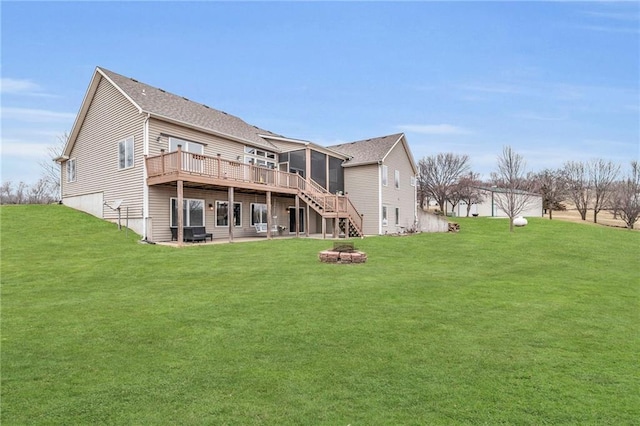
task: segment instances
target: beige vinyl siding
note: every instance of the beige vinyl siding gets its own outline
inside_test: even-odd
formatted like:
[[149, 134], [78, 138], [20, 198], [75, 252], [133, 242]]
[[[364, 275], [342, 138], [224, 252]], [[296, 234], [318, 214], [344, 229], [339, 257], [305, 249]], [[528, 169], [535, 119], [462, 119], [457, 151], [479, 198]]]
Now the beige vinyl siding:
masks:
[[[415, 187], [411, 185], [411, 177], [414, 176], [411, 162], [403, 144], [399, 141], [387, 155], [384, 160], [384, 164], [388, 166], [389, 174], [389, 182], [388, 186], [382, 188], [382, 204], [388, 206], [388, 232], [394, 232], [398, 231], [395, 225], [395, 209], [399, 207], [399, 226], [406, 228], [412, 226], [414, 222], [415, 208]], [[398, 170], [400, 175], [400, 183], [399, 188], [395, 188], [395, 171]]]
[[[215, 156], [219, 155], [224, 159], [233, 161], [237, 161], [237, 157], [241, 156], [242, 162], [244, 158], [244, 147], [253, 145], [245, 144], [174, 124], [152, 118], [151, 117], [149, 125], [149, 134], [150, 141], [149, 156], [159, 155], [161, 149], [169, 152], [169, 137], [174, 137], [194, 142], [200, 143], [204, 145], [204, 155]], [[264, 150], [266, 148], [259, 148]]]
[[[110, 204], [119, 199], [123, 200], [121, 205], [123, 213], [128, 207], [129, 218], [141, 219], [143, 215], [143, 128], [144, 118], [132, 104], [114, 87], [106, 80], [102, 78], [92, 99], [85, 118], [81, 125], [77, 138], [69, 156], [76, 159], [76, 182], [66, 182], [67, 176], [63, 175], [63, 198], [78, 196], [100, 192], [104, 193], [104, 202]], [[134, 167], [119, 170], [118, 157], [118, 142], [129, 137], [134, 137]], [[117, 219], [118, 213], [104, 205], [103, 218], [112, 220]], [[66, 166], [62, 172], [66, 174]]]
[[[177, 197], [176, 186], [151, 186], [149, 190], [149, 205], [153, 234], [149, 237], [153, 241], [170, 241], [171, 237], [170, 226], [170, 199]], [[183, 188], [184, 198], [205, 200], [205, 226], [208, 232], [214, 233], [214, 239], [228, 239], [228, 227], [215, 227], [215, 208], [216, 201], [228, 201], [228, 191]], [[242, 203], [242, 218], [241, 227], [233, 227], [234, 237], [253, 237], [257, 235], [255, 229], [251, 224], [250, 209], [251, 203], [259, 203], [266, 204], [265, 194], [247, 194], [236, 191], [234, 195], [234, 202]], [[288, 235], [289, 219], [286, 207], [294, 205], [294, 198], [274, 197], [272, 199], [272, 215], [277, 216], [277, 224], [288, 227], [286, 233]], [[213, 211], [209, 209], [209, 204], [215, 206]], [[312, 226], [316, 223], [312, 218]]]
[[363, 231], [365, 235], [375, 235], [379, 233], [379, 226], [380, 216], [378, 187], [379, 177], [379, 165], [374, 164], [344, 168], [345, 182], [345, 190], [356, 208], [360, 214], [364, 214], [363, 227]]

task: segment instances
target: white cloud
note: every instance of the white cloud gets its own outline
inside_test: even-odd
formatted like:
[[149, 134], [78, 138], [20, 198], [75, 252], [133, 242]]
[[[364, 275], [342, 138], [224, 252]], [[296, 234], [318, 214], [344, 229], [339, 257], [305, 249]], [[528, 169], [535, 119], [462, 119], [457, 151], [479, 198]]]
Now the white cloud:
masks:
[[41, 158], [48, 155], [49, 144], [41, 143], [31, 143], [16, 139], [3, 139], [0, 148], [0, 155], [3, 157], [8, 157], [37, 158]]
[[630, 34], [636, 34], [640, 33], [640, 30], [637, 28], [631, 28], [629, 27], [625, 28], [609, 26], [599, 25], [581, 25], [579, 26], [574, 26], [574, 28], [584, 30], [590, 31], [605, 32], [619, 33]]
[[456, 126], [448, 124], [433, 124], [427, 125], [407, 124], [397, 126], [400, 130], [408, 132], [423, 134], [438, 135], [451, 135], [470, 134], [471, 132], [463, 128]]
[[0, 93], [7, 94], [28, 94], [41, 91], [40, 86], [30, 80], [24, 79], [0, 78]]
[[47, 110], [26, 108], [13, 108], [2, 108], [0, 111], [2, 119], [10, 119], [28, 122], [73, 122], [76, 115], [72, 113], [59, 112]]

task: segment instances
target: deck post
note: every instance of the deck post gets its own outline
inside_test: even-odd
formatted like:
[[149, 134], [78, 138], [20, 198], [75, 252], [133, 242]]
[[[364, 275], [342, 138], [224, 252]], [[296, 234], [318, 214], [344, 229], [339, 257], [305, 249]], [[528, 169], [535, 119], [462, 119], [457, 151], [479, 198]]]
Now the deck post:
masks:
[[180, 145], [177, 145], [177, 170], [179, 176], [182, 170], [182, 145], [178, 144]]
[[165, 171], [165, 150], [163, 149], [161, 149], [161, 172], [164, 177]]
[[272, 233], [271, 229], [273, 221], [272, 220], [272, 208], [271, 191], [267, 191], [266, 194], [267, 217], [267, 239], [271, 239], [272, 237]]
[[323, 239], [326, 239], [326, 219], [323, 215], [322, 217], [322, 231]]
[[306, 228], [305, 226], [306, 236], [309, 237], [310, 235], [310, 209], [308, 205], [307, 204], [306, 213]]
[[296, 229], [296, 238], [299, 238], [300, 234], [299, 223], [299, 216], [300, 200], [299, 195], [296, 194], [295, 199], [295, 208], [294, 221]]
[[178, 179], [177, 184], [177, 201], [176, 199], [177, 207], [176, 205], [177, 213], [177, 240], [178, 246], [183, 246], [184, 232], [183, 226], [184, 220], [183, 213], [184, 215], [183, 206], [183, 181]]
[[234, 240], [233, 229], [235, 221], [234, 214], [234, 187], [230, 186], [228, 189], [228, 220], [229, 240], [230, 244]]
[[334, 219], [334, 220], [333, 238], [338, 238], [339, 234], [339, 217], [337, 212]]

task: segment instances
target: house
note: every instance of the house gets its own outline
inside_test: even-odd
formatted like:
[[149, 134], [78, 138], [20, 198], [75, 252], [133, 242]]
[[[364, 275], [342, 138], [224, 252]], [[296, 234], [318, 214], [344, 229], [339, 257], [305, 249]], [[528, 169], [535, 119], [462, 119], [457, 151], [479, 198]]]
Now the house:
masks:
[[398, 134], [325, 148], [312, 142], [284, 136], [251, 125], [237, 117], [99, 67], [93, 75], [63, 153], [57, 160], [61, 166], [61, 195], [63, 204], [111, 221], [126, 217], [129, 227], [150, 241], [182, 240], [184, 227], [203, 227], [217, 238], [245, 237], [263, 233], [270, 237], [277, 232], [291, 235], [312, 234], [361, 236], [395, 231], [414, 222], [416, 203], [415, 178], [417, 169], [404, 135]]
[[[501, 209], [499, 199], [504, 196], [506, 189], [495, 187], [482, 187], [479, 188], [483, 201], [477, 204], [472, 204], [468, 214], [484, 217], [508, 217], [507, 213]], [[527, 217], [541, 217], [544, 215], [543, 208], [543, 200], [540, 194], [526, 192], [522, 192], [517, 196], [521, 198], [524, 205], [520, 216]], [[460, 202], [453, 209], [450, 203], [447, 211], [453, 211], [454, 215], [459, 217], [467, 215], [467, 204], [464, 202]]]
[[347, 154], [349, 158], [343, 163], [346, 193], [367, 220], [364, 225], [364, 233], [369, 234], [378, 234], [393, 233], [413, 226], [416, 221], [417, 209], [417, 195], [416, 176], [418, 171], [404, 134], [400, 133], [387, 136], [330, 146], [330, 149]]

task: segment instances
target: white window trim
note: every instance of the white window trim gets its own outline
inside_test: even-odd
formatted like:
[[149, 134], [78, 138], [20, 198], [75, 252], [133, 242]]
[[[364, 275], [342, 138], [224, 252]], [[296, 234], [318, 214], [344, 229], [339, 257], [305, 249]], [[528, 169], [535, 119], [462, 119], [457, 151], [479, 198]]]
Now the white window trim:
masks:
[[[204, 150], [205, 144], [197, 142], [191, 141], [186, 140], [174, 137], [169, 137], [169, 152], [177, 151], [177, 145], [180, 145], [182, 151], [197, 154], [204, 155]], [[172, 147], [172, 143], [176, 145], [176, 149], [171, 149]]]
[[268, 151], [262, 148], [256, 148], [249, 146], [244, 146], [244, 161], [246, 164], [250, 164], [268, 168], [272, 169], [276, 169], [278, 164], [278, 155], [274, 152]]
[[[118, 169], [123, 170], [131, 168], [135, 166], [135, 147], [134, 138], [135, 137], [131, 136], [118, 142]], [[124, 151], [124, 166], [121, 166], [122, 159], [121, 156], [120, 147], [123, 143], [125, 148]], [[129, 144], [130, 144], [131, 156], [131, 164], [127, 165], [127, 159], [129, 156], [127, 155], [128, 151]]]
[[395, 207], [395, 226], [399, 226], [400, 220], [400, 211], [399, 207]]
[[383, 227], [388, 225], [388, 206], [384, 205], [382, 206], [381, 217], [381, 222]]
[[[183, 198], [183, 202], [186, 202], [188, 207], [190, 201], [198, 201], [202, 203], [203, 212], [202, 219], [203, 222], [202, 225], [194, 225], [197, 226], [206, 226], [206, 215], [205, 200], [201, 199]], [[173, 217], [172, 200], [176, 200], [177, 205], [177, 197], [171, 197], [169, 205], [170, 226], [173, 226]], [[187, 213], [187, 217], [183, 217], [183, 222], [184, 220], [183, 227], [189, 227], [193, 226], [189, 223], [188, 216], [188, 211]], [[177, 217], [176, 220], [177, 222]]]
[[[262, 224], [262, 223], [266, 224], [268, 222], [254, 222], [254, 217], [253, 213], [254, 207], [252, 207], [256, 205], [265, 206], [266, 209], [266, 203], [251, 203], [250, 206], [250, 222], [251, 226], [255, 226], [257, 224]], [[268, 212], [265, 209], [265, 216], [268, 220], [267, 214], [268, 216]]]
[[[215, 227], [220, 228], [228, 228], [228, 223], [225, 225], [218, 225], [218, 205], [223, 204], [227, 204], [227, 209], [229, 203], [225, 200], [216, 200], [215, 202], [214, 221]], [[239, 204], [240, 208], [240, 213], [238, 219], [239, 224], [234, 224], [234, 227], [238, 228], [242, 228], [242, 202], [233, 202], [234, 206]], [[229, 212], [227, 215], [227, 221], [229, 216]], [[236, 217], [234, 215], [234, 220]]]
[[386, 165], [382, 165], [382, 176], [381, 178], [382, 182], [382, 186], [387, 187], [388, 185], [388, 166]]
[[[68, 160], [67, 159], [66, 170], [66, 178], [67, 183], [76, 182], [77, 178], [76, 158], [75, 157]], [[73, 170], [73, 173], [70, 173], [70, 170]]]
[[400, 187], [400, 172], [399, 170], [395, 170], [394, 173], [394, 183], [395, 189], [399, 189]]

